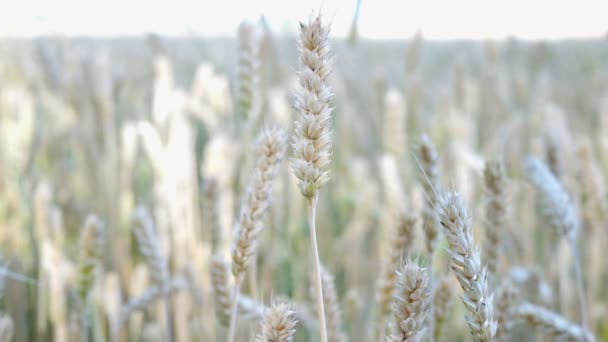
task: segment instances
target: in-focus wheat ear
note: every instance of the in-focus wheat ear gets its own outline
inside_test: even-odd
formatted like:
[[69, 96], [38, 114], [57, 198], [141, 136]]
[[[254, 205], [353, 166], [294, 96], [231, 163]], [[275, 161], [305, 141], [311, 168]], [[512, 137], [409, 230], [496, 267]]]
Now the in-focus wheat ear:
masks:
[[261, 332], [256, 335], [255, 342], [292, 342], [295, 331], [295, 327], [298, 322], [295, 316], [295, 312], [291, 310], [288, 304], [280, 303], [282, 304], [274, 304], [269, 308], [266, 309], [261, 324]]
[[327, 342], [327, 334], [321, 277], [321, 271], [316, 232], [316, 209], [318, 197], [318, 189], [329, 180], [328, 170], [331, 154], [331, 114], [333, 109], [330, 104], [332, 92], [328, 82], [332, 64], [328, 39], [329, 27], [322, 24], [320, 16], [309, 19], [308, 23], [300, 23], [300, 32], [298, 44], [300, 53], [298, 76], [300, 88], [294, 93], [294, 107], [298, 114], [294, 127], [294, 132], [292, 142], [293, 149], [292, 168], [295, 176], [298, 180], [298, 186], [302, 194], [308, 199], [307, 208], [314, 273], [313, 277], [319, 316], [321, 342]]
[[429, 276], [427, 270], [419, 266], [409, 259], [397, 273], [397, 286], [393, 297], [392, 312], [394, 320], [390, 325], [390, 330], [389, 334], [386, 338], [386, 342], [416, 342], [422, 340], [426, 332], [426, 318], [429, 312], [430, 298], [430, 293]]
[[493, 340], [496, 333], [497, 325], [494, 319], [493, 298], [489, 289], [486, 269], [482, 267], [479, 249], [474, 244], [470, 218], [461, 195], [454, 192], [448, 192], [441, 195], [437, 206], [440, 222], [448, 243], [448, 252], [450, 256], [451, 268], [460, 284], [463, 291], [461, 298], [465, 307], [470, 312], [466, 317], [472, 336], [475, 340], [485, 342]]
[[330, 50], [328, 36], [330, 27], [322, 25], [320, 16], [306, 23], [300, 23], [299, 58], [300, 67], [298, 71], [299, 89], [295, 92], [293, 105], [298, 114], [295, 124], [292, 142], [293, 149], [292, 168], [297, 179], [299, 188], [303, 195], [310, 199], [314, 196], [320, 187], [328, 181], [329, 175], [327, 168], [330, 161], [331, 151], [331, 116], [333, 109], [330, 103], [333, 94], [328, 80], [331, 70]]

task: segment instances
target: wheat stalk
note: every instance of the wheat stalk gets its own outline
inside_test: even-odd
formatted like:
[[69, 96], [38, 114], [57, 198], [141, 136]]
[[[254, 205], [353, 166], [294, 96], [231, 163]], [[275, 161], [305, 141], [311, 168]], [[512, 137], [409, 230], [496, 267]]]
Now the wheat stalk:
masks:
[[484, 342], [493, 340], [497, 329], [496, 322], [493, 317], [493, 299], [488, 285], [487, 272], [482, 266], [479, 249], [474, 246], [471, 225], [471, 219], [467, 211], [460, 194], [453, 192], [447, 192], [440, 197], [438, 203], [438, 211], [440, 222], [448, 243], [448, 251], [451, 262], [451, 268], [460, 284], [463, 291], [461, 298], [469, 313], [466, 317], [471, 333], [475, 340]]

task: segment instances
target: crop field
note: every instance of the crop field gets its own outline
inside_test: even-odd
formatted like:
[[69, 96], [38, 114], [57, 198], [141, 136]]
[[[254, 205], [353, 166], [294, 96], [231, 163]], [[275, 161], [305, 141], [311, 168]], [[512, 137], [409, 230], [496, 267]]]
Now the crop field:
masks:
[[406, 40], [366, 40], [354, 34], [344, 39], [332, 37], [330, 17], [304, 13], [295, 36], [276, 35], [264, 22], [242, 22], [234, 38], [169, 37], [161, 35], [115, 38], [0, 38], [0, 341], [254, 341], [258, 342], [521, 341], [608, 341], [608, 262], [603, 249], [608, 247], [608, 39], [525, 41], [520, 39], [436, 41], [418, 34]]

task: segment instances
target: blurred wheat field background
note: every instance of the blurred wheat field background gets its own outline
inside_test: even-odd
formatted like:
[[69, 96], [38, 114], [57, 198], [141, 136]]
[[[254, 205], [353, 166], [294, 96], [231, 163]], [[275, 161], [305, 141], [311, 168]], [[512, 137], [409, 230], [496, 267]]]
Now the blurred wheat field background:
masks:
[[528, 42], [513, 38], [499, 41], [428, 41], [419, 34], [406, 41], [374, 41], [357, 38], [332, 39], [327, 19], [303, 16], [299, 38], [275, 35], [263, 21], [240, 25], [237, 39], [172, 38], [156, 35], [138, 38], [48, 38], [0, 40], [0, 231], [1, 271], [0, 341], [487, 341], [608, 340], [608, 264], [602, 250], [608, 245], [606, 176], [608, 164], [608, 43], [600, 39]]

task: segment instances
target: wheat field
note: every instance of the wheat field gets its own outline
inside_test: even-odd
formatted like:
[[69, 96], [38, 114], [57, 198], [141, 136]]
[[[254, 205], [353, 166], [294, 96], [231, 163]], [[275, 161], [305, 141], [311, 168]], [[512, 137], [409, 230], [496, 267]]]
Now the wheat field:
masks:
[[277, 36], [262, 21], [241, 23], [236, 39], [147, 37], [0, 39], [0, 296], [0, 341], [330, 341], [608, 341], [608, 264], [602, 250], [608, 246], [608, 45], [605, 39], [546, 41], [432, 41], [419, 34], [406, 41], [375, 41], [358, 38], [333, 39], [329, 18], [316, 14], [302, 16], [297, 37]]

